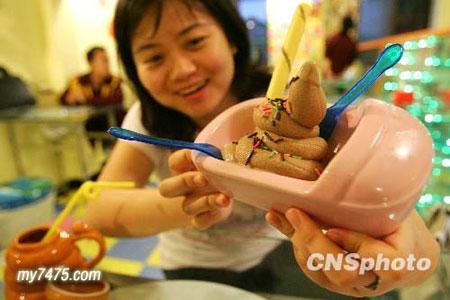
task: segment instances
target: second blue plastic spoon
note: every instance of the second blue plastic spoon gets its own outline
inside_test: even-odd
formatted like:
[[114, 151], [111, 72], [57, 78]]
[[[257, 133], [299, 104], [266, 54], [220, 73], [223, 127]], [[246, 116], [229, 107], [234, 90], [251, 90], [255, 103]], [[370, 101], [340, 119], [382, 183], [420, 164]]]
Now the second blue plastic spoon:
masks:
[[145, 143], [164, 147], [168, 148], [181, 149], [190, 149], [199, 151], [213, 157], [217, 159], [223, 160], [220, 150], [216, 147], [210, 144], [204, 143], [195, 143], [177, 140], [162, 138], [155, 137], [141, 134], [133, 131], [121, 128], [113, 127], [108, 130], [109, 134], [118, 138], [126, 140], [142, 142]]
[[373, 85], [376, 80], [388, 69], [395, 65], [401, 58], [403, 54], [403, 47], [399, 44], [392, 44], [384, 49], [377, 59], [374, 65], [363, 75], [361, 79], [354, 84], [334, 105], [327, 109], [326, 115], [320, 124], [320, 136], [327, 140], [331, 135], [341, 115], [349, 105], [353, 103], [357, 98]]

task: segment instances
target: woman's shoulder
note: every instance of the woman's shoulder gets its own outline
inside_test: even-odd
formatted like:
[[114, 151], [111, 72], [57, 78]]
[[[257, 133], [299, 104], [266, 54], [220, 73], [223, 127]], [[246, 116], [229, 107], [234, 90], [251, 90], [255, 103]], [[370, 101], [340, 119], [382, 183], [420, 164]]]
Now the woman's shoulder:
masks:
[[[142, 120], [141, 115], [142, 117], [141, 109], [141, 105], [139, 101], [137, 101], [131, 105], [126, 114], [122, 124], [122, 128], [124, 128], [132, 130], [134, 130], [130, 128], [133, 128], [137, 126], [143, 128], [139, 131], [145, 130], [143, 131], [146, 131], [143, 125], [142, 124]], [[148, 134], [148, 132], [145, 132], [145, 134]]]

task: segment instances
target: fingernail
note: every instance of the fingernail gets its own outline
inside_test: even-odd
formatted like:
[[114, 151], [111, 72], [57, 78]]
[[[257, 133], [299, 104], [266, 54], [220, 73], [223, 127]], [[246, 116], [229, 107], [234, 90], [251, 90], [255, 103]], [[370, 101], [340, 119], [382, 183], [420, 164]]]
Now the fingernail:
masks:
[[331, 229], [327, 231], [326, 236], [332, 240], [337, 243], [342, 239], [342, 236], [340, 232], [332, 229]]
[[301, 219], [300, 214], [298, 211], [298, 210], [291, 208], [292, 209], [288, 209], [285, 215], [286, 217], [293, 227], [297, 229], [298, 228], [301, 226]]
[[194, 177], [193, 182], [197, 185], [195, 186], [202, 187], [207, 185], [207, 181], [205, 177], [201, 174], [199, 174]]
[[279, 228], [282, 226], [281, 221], [277, 215], [273, 213], [270, 212], [266, 214], [266, 220], [274, 227], [278, 229]]
[[220, 205], [221, 206], [227, 206], [229, 203], [229, 198], [222, 194], [220, 195], [216, 198], [216, 204]]

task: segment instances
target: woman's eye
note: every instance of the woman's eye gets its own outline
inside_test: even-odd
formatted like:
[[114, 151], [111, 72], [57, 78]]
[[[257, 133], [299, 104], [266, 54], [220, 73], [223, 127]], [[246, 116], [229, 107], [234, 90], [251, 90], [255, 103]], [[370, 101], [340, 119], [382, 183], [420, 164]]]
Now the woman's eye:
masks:
[[162, 61], [163, 57], [162, 55], [154, 55], [146, 59], [145, 60], [144, 62], [148, 64], [154, 65], [160, 63]]
[[194, 38], [188, 41], [187, 45], [189, 46], [187, 47], [194, 47], [194, 48], [199, 46], [208, 38], [205, 36], [201, 36], [203, 37]]

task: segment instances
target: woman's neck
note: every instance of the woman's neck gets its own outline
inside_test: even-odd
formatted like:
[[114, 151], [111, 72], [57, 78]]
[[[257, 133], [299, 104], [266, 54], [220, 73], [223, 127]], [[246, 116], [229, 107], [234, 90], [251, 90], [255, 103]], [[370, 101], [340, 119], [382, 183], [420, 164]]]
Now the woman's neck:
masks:
[[197, 125], [197, 126], [200, 130], [203, 128], [210, 122], [218, 115], [228, 108], [238, 103], [238, 99], [237, 98], [233, 93], [229, 93], [211, 113], [202, 117], [194, 119], [194, 121]]

